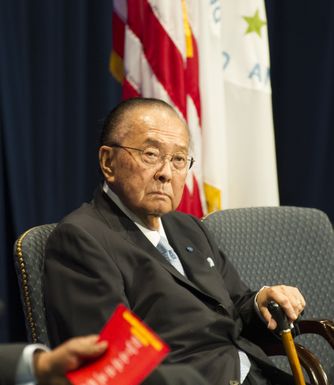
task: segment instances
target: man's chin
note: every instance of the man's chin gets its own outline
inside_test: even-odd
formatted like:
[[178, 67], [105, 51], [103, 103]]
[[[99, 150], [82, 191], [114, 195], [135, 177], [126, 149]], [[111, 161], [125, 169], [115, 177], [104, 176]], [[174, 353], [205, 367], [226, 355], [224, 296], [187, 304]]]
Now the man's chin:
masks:
[[172, 211], [171, 209], [167, 210], [153, 210], [149, 211], [148, 215], [150, 216], [159, 217], [163, 216], [163, 215], [168, 213]]
[[169, 205], [160, 205], [157, 207], [150, 207], [147, 211], [150, 216], [153, 216], [160, 217], [172, 211], [174, 209]]

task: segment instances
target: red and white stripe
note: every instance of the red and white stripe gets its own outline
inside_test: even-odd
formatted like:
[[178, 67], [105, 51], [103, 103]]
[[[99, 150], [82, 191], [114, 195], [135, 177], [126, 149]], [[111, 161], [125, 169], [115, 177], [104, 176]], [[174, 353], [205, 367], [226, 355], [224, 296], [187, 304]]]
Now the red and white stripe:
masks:
[[193, 141], [193, 155], [196, 161], [193, 168], [189, 172], [184, 193], [179, 210], [201, 217], [205, 211], [205, 199], [202, 191], [201, 158], [201, 110], [198, 74], [198, 56], [197, 43], [192, 35], [193, 57], [187, 57], [184, 21], [184, 12], [182, 8], [182, 0], [172, 2], [160, 0], [115, 0], [114, 4], [113, 27], [113, 48], [124, 62], [123, 99], [140, 96], [160, 98], [171, 104], [188, 123]]

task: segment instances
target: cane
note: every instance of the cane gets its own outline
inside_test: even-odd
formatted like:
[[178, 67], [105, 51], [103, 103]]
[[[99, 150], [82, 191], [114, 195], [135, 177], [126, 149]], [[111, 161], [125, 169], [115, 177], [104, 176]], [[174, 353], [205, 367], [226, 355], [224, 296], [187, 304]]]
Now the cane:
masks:
[[272, 316], [277, 323], [277, 330], [281, 336], [284, 348], [289, 361], [290, 366], [293, 374], [296, 385], [306, 385], [304, 377], [298, 356], [292, 335], [291, 328], [289, 324], [286, 316], [278, 304], [274, 301], [270, 301], [267, 306]]

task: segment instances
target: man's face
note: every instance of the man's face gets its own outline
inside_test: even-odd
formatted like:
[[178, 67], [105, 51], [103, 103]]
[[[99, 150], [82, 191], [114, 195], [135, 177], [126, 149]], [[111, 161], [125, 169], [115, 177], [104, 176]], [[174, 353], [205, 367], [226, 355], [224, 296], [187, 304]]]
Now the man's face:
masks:
[[[180, 202], [182, 195], [188, 168], [181, 170], [174, 169], [168, 157], [154, 165], [150, 165], [143, 162], [140, 151], [113, 147], [108, 149], [110, 158], [110, 174], [108, 175], [104, 172], [107, 181], [112, 190], [117, 194], [124, 204], [148, 226], [154, 228], [157, 224], [157, 217], [176, 209]], [[121, 138], [119, 145], [140, 149], [144, 149], [148, 146], [158, 148], [162, 155], [167, 154], [183, 153], [188, 154], [189, 142], [188, 131], [184, 124], [173, 111], [159, 107], [138, 107], [126, 115], [126, 125], [120, 129]]]

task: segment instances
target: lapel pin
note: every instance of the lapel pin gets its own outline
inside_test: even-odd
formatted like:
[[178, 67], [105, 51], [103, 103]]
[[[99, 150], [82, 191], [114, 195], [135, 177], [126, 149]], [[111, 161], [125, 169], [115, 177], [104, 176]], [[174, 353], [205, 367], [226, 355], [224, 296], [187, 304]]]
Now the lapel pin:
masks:
[[193, 252], [194, 251], [193, 247], [189, 246], [187, 246], [186, 249], [188, 252]]
[[209, 258], [208, 256], [207, 261], [210, 267], [214, 267], [215, 265], [213, 260], [210, 256]]

